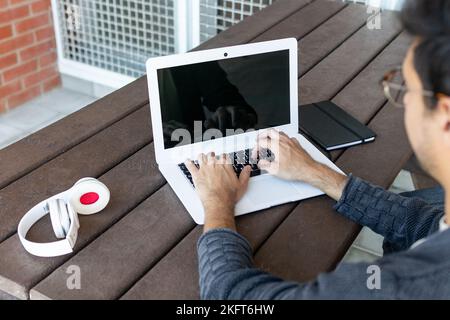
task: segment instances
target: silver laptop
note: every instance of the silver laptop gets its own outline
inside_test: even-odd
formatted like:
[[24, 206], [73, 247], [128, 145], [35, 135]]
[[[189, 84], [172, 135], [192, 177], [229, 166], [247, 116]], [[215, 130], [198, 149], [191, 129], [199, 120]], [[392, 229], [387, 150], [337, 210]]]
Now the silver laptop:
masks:
[[[204, 212], [190, 174], [183, 163], [186, 159], [196, 159], [200, 153], [214, 152], [218, 154], [227, 153], [233, 161], [233, 167], [237, 175], [246, 163], [252, 166], [252, 172], [247, 192], [236, 206], [235, 215], [241, 215], [289, 202], [321, 195], [321, 191], [305, 183], [285, 181], [267, 174], [259, 169], [250, 156], [251, 150], [255, 145], [257, 135], [265, 130], [272, 128], [282, 131], [291, 137], [296, 137], [304, 148], [312, 157], [339, 172], [343, 172], [298, 132], [298, 94], [297, 39], [290, 38], [272, 41], [235, 46], [148, 59], [146, 63], [155, 154], [159, 169], [196, 223], [204, 224]], [[269, 149], [262, 156], [273, 157]]]

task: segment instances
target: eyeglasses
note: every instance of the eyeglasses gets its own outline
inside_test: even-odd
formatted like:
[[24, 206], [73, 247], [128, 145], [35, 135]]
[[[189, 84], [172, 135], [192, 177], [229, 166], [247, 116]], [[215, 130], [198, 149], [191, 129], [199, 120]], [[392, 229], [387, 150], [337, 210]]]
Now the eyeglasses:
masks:
[[405, 94], [409, 92], [415, 92], [420, 93], [423, 97], [438, 100], [446, 95], [437, 93], [427, 90], [410, 90], [404, 85], [404, 80], [402, 74], [402, 67], [398, 67], [386, 73], [380, 82], [383, 88], [384, 93], [389, 102], [396, 107], [401, 108], [405, 107], [403, 102]]

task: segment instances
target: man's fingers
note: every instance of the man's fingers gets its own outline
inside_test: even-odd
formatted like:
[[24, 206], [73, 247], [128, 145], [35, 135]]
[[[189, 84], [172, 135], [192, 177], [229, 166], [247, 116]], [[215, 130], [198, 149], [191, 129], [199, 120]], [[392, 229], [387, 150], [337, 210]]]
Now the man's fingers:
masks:
[[199, 169], [197, 167], [192, 160], [188, 159], [184, 162], [184, 163], [187, 168], [193, 177], [195, 177], [197, 174]]
[[259, 148], [258, 144], [256, 143], [254, 147], [253, 149], [252, 147], [251, 155], [250, 155], [252, 159], [256, 159], [255, 160], [258, 158]]
[[200, 166], [205, 165], [207, 162], [207, 158], [205, 154], [201, 153], [202, 154], [199, 154], [197, 159]]
[[250, 178], [251, 171], [251, 167], [247, 165], [247, 166], [244, 167], [239, 176], [239, 181], [241, 185], [241, 186], [238, 193], [238, 200], [242, 197], [247, 189], [249, 180]]
[[233, 160], [229, 154], [226, 154], [225, 157], [226, 164], [232, 165], [233, 164]]
[[241, 183], [241, 184], [245, 185], [247, 184], [250, 177], [251, 171], [251, 167], [248, 165], [242, 169], [242, 170], [239, 176], [239, 180]]
[[272, 145], [273, 145], [279, 142], [276, 140], [272, 140], [270, 136], [271, 135], [270, 131], [264, 131], [264, 132], [257, 135], [255, 147], [252, 149], [252, 153], [251, 155], [252, 159], [257, 159], [261, 149], [270, 149]]
[[226, 164], [227, 158], [226, 159], [226, 154], [221, 154], [219, 157], [218, 161], [217, 159], [217, 164]]
[[270, 139], [266, 137], [262, 137], [257, 140], [257, 148], [258, 150], [265, 149], [270, 149], [274, 148], [278, 145], [279, 141], [275, 141]]
[[207, 160], [208, 164], [214, 164], [216, 163], [216, 159], [215, 154], [214, 152], [211, 152], [207, 154]]
[[294, 137], [291, 138], [291, 139], [297, 146], [301, 147], [301, 146], [298, 140]]
[[280, 131], [278, 131], [272, 128], [268, 129], [262, 133], [258, 135], [258, 140], [261, 136], [261, 138], [269, 138], [274, 140], [278, 140], [280, 137]]
[[270, 174], [274, 174], [273, 169], [274, 166], [272, 162], [267, 160], [260, 160], [258, 163], [258, 167], [263, 170], [265, 170]]
[[282, 131], [279, 131], [279, 135], [282, 136], [289, 138], [287, 134]]

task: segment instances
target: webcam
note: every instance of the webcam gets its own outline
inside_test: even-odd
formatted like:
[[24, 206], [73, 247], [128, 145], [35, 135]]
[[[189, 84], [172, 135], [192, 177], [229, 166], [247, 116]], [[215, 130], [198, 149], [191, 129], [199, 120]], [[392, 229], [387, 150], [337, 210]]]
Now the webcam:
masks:
[[229, 54], [225, 52], [224, 55], [224, 57], [227, 57], [228, 55]]

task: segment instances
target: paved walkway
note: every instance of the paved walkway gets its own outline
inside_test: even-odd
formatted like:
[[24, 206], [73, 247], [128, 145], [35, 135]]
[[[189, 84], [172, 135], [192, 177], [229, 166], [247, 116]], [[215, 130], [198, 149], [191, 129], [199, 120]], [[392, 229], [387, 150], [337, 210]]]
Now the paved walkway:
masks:
[[0, 150], [12, 143], [23, 138], [36, 131], [80, 109], [96, 100], [96, 98], [76, 92], [63, 88], [57, 88], [8, 112], [0, 114]]

